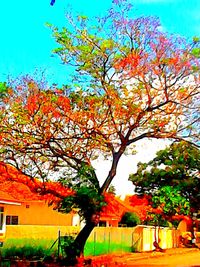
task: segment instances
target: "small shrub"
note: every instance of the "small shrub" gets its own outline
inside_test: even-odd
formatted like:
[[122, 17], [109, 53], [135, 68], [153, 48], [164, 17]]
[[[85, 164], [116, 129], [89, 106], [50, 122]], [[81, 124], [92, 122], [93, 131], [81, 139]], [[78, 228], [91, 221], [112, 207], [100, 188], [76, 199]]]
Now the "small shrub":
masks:
[[136, 213], [130, 212], [125, 212], [122, 217], [120, 223], [120, 224], [125, 225], [128, 227], [133, 227], [141, 223], [140, 219], [137, 215]]

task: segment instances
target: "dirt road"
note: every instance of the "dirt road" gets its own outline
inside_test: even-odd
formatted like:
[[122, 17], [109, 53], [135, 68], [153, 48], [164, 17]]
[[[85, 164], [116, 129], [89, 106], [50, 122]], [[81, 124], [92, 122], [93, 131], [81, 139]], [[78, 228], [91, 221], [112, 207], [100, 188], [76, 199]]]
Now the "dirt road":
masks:
[[143, 259], [136, 261], [133, 258], [132, 260], [130, 259], [126, 261], [127, 266], [130, 267], [176, 267], [200, 267], [200, 251], [194, 251], [189, 253], [176, 255], [168, 255], [156, 258], [149, 258]]

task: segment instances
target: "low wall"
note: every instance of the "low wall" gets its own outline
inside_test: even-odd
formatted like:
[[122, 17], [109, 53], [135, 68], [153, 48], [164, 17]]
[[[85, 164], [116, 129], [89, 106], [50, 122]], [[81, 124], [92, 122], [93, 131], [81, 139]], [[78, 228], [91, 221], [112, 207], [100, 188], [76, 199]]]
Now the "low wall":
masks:
[[37, 225], [7, 225], [6, 228], [6, 239], [21, 239], [25, 238], [38, 239], [49, 239], [54, 240], [58, 238], [58, 234], [59, 230], [63, 235], [70, 235], [78, 233], [80, 231], [80, 227], [70, 226], [51, 226], [47, 225], [43, 226]]
[[[132, 228], [120, 227], [95, 227], [87, 240], [95, 243], [104, 243], [108, 244], [112, 243], [126, 245], [126, 247], [133, 247], [137, 251], [150, 251], [154, 249], [153, 243], [155, 240], [155, 227], [141, 225]], [[80, 231], [80, 227], [66, 226], [55, 226], [21, 225], [8, 225], [6, 228], [6, 239], [20, 239], [24, 238], [39, 239], [47, 239], [56, 240], [58, 237], [58, 233], [60, 230], [61, 235], [76, 235]], [[159, 243], [160, 247], [164, 249], [169, 248], [178, 247], [179, 243], [179, 231], [174, 229], [166, 228], [156, 228], [156, 236]]]
[[177, 247], [179, 246], [180, 235], [180, 231], [178, 230], [166, 227], [162, 227], [146, 226], [138, 226], [137, 229], [143, 232], [139, 235], [142, 236], [142, 240], [136, 246], [138, 251], [150, 251], [155, 249], [154, 245], [153, 244], [155, 240], [156, 240], [159, 245], [162, 249], [167, 249]]
[[125, 245], [131, 247], [136, 251], [151, 251], [155, 249], [153, 244], [155, 240], [156, 235], [156, 240], [159, 244], [161, 248], [165, 249], [177, 247], [179, 246], [179, 238], [180, 234], [179, 230], [169, 228], [165, 227], [160, 228], [152, 226], [148, 226], [140, 225], [142, 226], [131, 227], [133, 228], [119, 227], [95, 227], [88, 240], [96, 243], [98, 242], [113, 243]]

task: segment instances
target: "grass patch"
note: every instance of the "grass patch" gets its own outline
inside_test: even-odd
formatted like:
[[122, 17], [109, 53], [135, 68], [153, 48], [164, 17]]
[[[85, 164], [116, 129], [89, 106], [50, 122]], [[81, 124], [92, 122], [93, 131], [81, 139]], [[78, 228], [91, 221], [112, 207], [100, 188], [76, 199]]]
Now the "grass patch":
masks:
[[120, 252], [118, 253], [126, 252], [130, 252], [132, 251], [131, 247], [126, 245], [127, 244], [120, 244], [105, 242], [99, 243], [101, 242], [96, 243], [89, 241], [86, 244], [84, 251], [84, 255], [87, 256], [92, 256], [104, 254], [107, 254], [115, 252]]
[[19, 257], [20, 258], [35, 258], [35, 257], [39, 258], [43, 258], [43, 257], [52, 255], [57, 253], [57, 242], [53, 248], [51, 248], [51, 247], [55, 240], [30, 239], [9, 239], [8, 238], [1, 249], [1, 254], [3, 258]]
[[[31, 239], [25, 238], [27, 239], [10, 239], [6, 240], [2, 248], [1, 249], [1, 253], [3, 258], [10, 258], [16, 256], [20, 258], [34, 258], [32, 257], [42, 258], [46, 256], [54, 255], [58, 256], [58, 245], [57, 241], [53, 247], [52, 246], [55, 240], [36, 239]], [[116, 252], [122, 253], [123, 252], [131, 252], [132, 250], [130, 246], [128, 246], [124, 243], [118, 244], [106, 241], [104, 242], [97, 242], [87, 241], [84, 251], [84, 256], [92, 256], [111, 253]]]

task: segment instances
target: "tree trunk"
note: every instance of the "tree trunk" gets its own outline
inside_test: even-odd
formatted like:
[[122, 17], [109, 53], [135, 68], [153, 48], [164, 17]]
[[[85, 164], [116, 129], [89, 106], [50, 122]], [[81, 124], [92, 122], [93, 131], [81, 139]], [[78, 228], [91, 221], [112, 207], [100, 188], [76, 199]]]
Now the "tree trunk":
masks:
[[[90, 234], [99, 221], [99, 215], [97, 214], [92, 214], [90, 220], [87, 220], [86, 224], [83, 228], [79, 233], [73, 243], [74, 244], [70, 244], [70, 246], [66, 247], [65, 252], [67, 256], [66, 260], [66, 264], [71, 264], [73, 267], [76, 263], [78, 258], [83, 255], [84, 249], [85, 244]], [[103, 184], [99, 190], [99, 194], [102, 195], [108, 188], [116, 174], [116, 171], [119, 160], [125, 150], [126, 146], [122, 144], [121, 150], [120, 148], [119, 152], [113, 154], [113, 160], [111, 168], [107, 177]]]
[[81, 255], [82, 255], [84, 251], [84, 247], [87, 240], [92, 231], [96, 225], [94, 222], [90, 221], [88, 222], [87, 222], [81, 231], [80, 231], [75, 240], [75, 244], [76, 244], [78, 248], [80, 253], [78, 254]]
[[[154, 236], [154, 240], [153, 244], [155, 248], [155, 251], [163, 252], [164, 251], [160, 246], [159, 244], [160, 240], [159, 235], [160, 229], [160, 225], [158, 220], [156, 226], [155, 224]], [[158, 228], [158, 232], [157, 230]]]
[[65, 248], [66, 258], [64, 264], [65, 262], [66, 266], [75, 266], [76, 263], [78, 258], [83, 255], [84, 249], [85, 244], [89, 236], [96, 225], [96, 223], [91, 220], [90, 222], [89, 220], [78, 234], [73, 243], [69, 246]]

